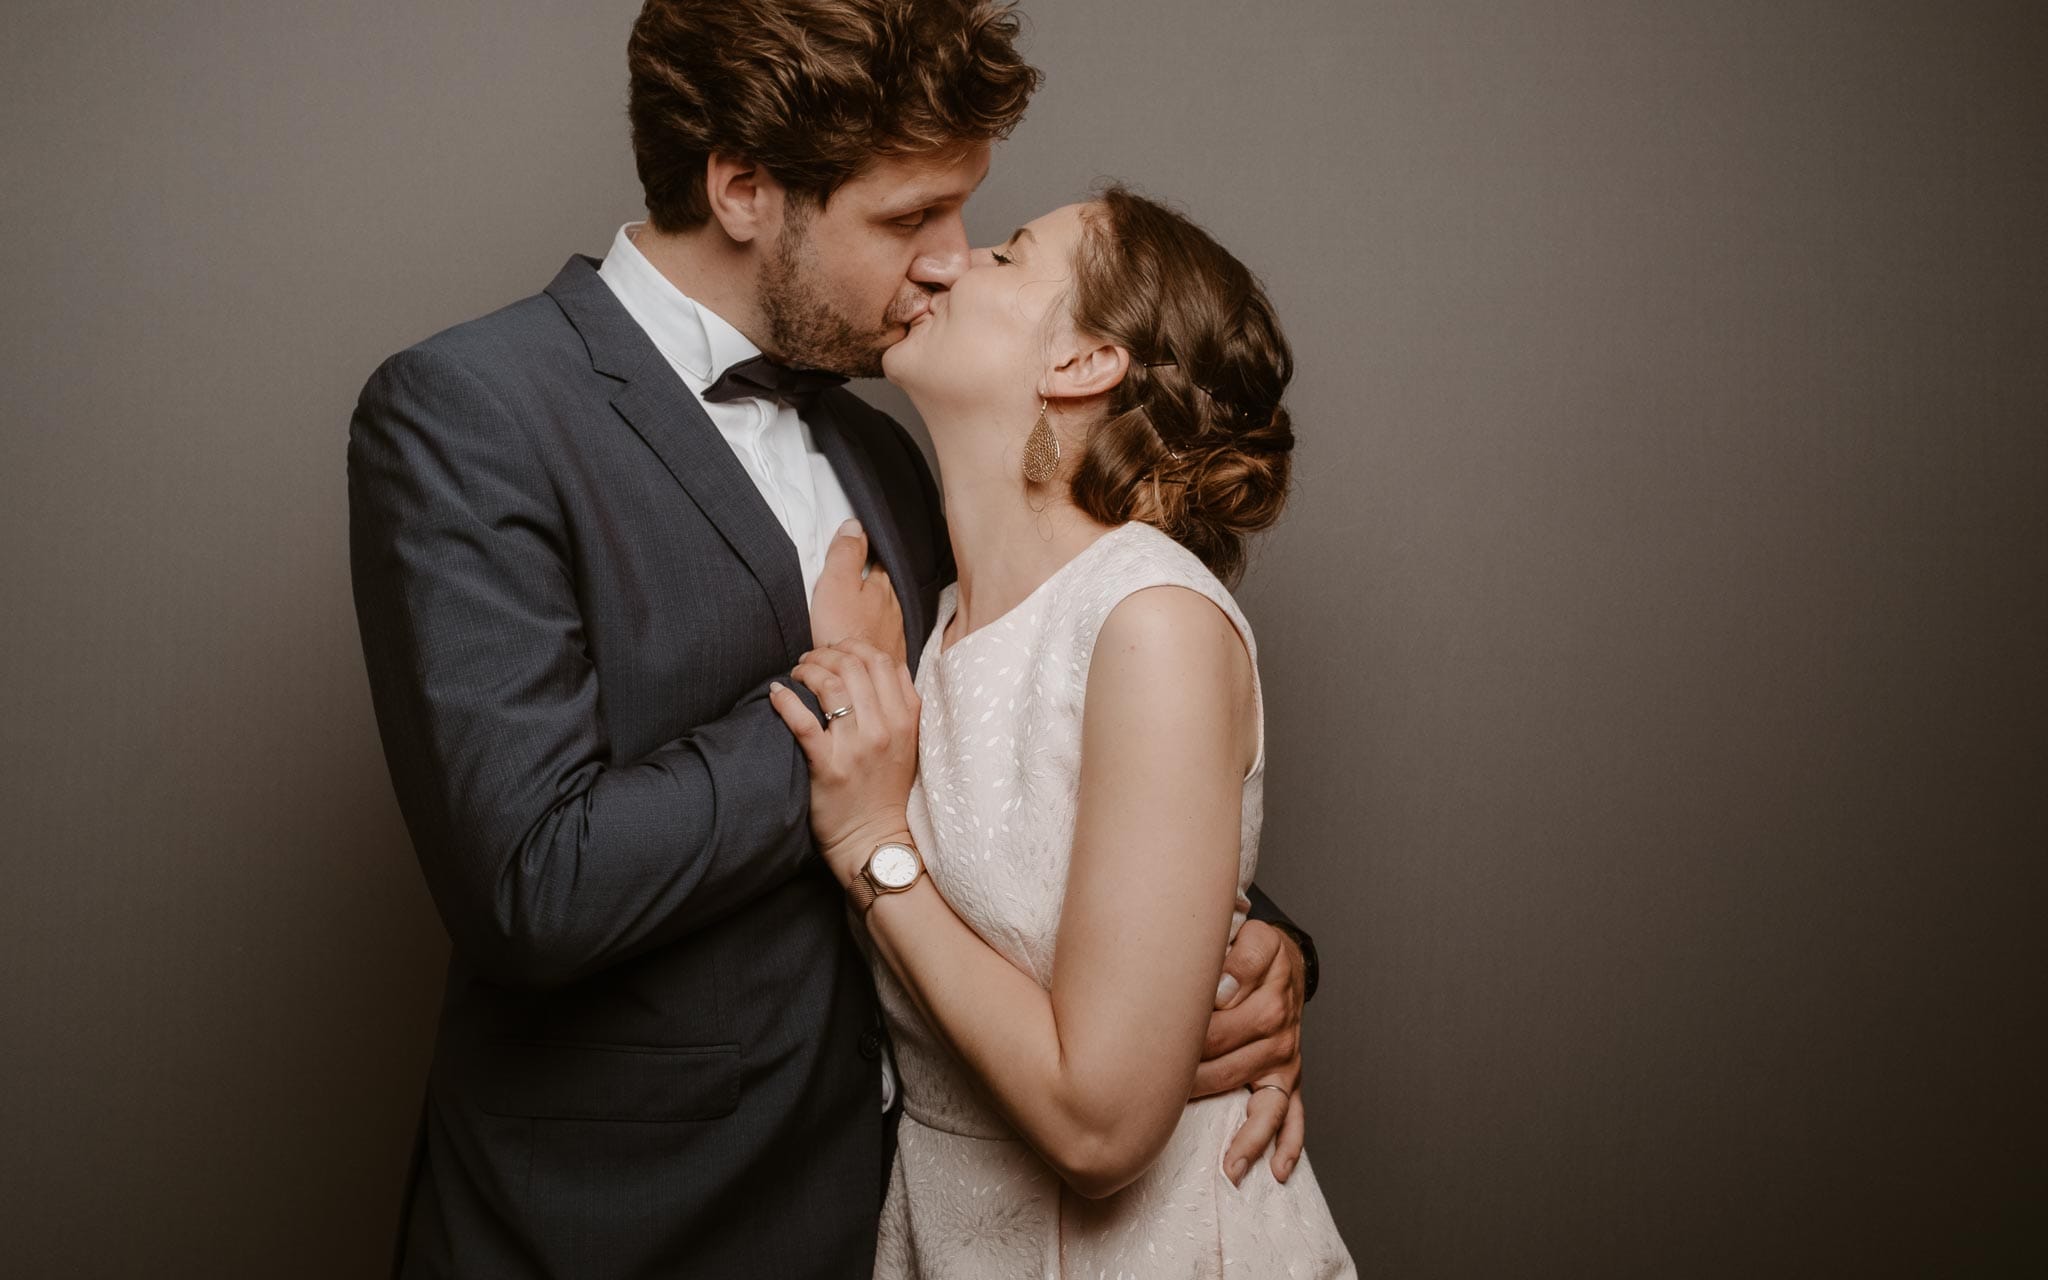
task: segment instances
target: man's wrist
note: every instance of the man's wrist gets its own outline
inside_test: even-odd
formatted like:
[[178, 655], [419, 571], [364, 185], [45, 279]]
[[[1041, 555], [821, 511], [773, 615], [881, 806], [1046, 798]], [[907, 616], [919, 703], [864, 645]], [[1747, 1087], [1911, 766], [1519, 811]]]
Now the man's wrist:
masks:
[[1318, 961], [1313, 943], [1307, 934], [1292, 924], [1278, 921], [1268, 921], [1271, 925], [1294, 943], [1300, 956], [1303, 976], [1304, 1004], [1314, 997], [1319, 980]]

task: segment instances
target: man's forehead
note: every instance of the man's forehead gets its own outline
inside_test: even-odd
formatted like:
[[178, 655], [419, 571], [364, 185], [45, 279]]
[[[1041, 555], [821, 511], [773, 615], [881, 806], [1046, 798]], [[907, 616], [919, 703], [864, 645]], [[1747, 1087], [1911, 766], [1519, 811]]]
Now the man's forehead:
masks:
[[884, 208], [910, 211], [949, 201], [966, 199], [980, 185], [990, 168], [991, 149], [987, 143], [975, 143], [950, 152], [933, 155], [882, 157], [847, 185], [861, 189], [864, 201]]

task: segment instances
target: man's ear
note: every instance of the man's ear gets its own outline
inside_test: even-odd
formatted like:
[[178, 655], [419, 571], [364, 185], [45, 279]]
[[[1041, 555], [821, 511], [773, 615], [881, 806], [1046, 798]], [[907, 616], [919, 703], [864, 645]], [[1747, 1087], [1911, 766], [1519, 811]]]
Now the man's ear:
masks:
[[750, 160], [733, 155], [713, 153], [706, 157], [705, 190], [711, 214], [733, 241], [741, 243], [769, 239], [779, 231], [785, 207], [786, 190], [771, 174]]
[[1054, 398], [1086, 398], [1107, 393], [1120, 384], [1126, 375], [1130, 361], [1130, 352], [1118, 345], [1081, 337], [1069, 349], [1064, 360], [1054, 368], [1047, 380], [1047, 394]]

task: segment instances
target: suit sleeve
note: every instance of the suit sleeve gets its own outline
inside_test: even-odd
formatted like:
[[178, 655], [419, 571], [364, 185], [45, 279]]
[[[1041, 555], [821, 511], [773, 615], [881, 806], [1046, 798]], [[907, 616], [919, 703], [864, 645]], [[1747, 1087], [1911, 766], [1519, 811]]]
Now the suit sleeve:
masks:
[[1295, 938], [1302, 951], [1304, 964], [1304, 1004], [1316, 994], [1319, 978], [1318, 960], [1312, 937], [1293, 921], [1254, 884], [1248, 890], [1247, 897], [1251, 905], [1248, 918], [1262, 921], [1282, 930]]
[[489, 980], [529, 988], [555, 988], [671, 941], [792, 879], [813, 860], [808, 822], [808, 776], [794, 740], [766, 700], [766, 681], [727, 713], [636, 760], [613, 760], [569, 564], [568, 533], [550, 483], [512, 412], [475, 376], [447, 357], [416, 348], [388, 361], [368, 383], [351, 422], [348, 452], [352, 584], [374, 706], [397, 796], [437, 908], [464, 959]]

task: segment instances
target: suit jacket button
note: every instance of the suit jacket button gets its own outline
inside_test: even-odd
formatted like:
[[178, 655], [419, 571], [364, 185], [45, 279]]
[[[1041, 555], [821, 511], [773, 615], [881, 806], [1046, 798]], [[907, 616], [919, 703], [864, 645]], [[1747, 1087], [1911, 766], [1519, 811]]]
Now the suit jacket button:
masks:
[[865, 1058], [872, 1060], [878, 1060], [880, 1051], [880, 1035], [876, 1030], [871, 1029], [862, 1033], [858, 1041], [858, 1052]]

